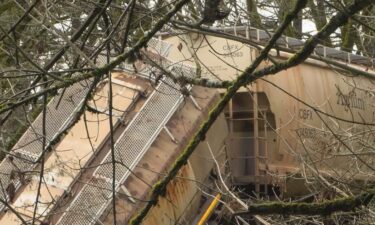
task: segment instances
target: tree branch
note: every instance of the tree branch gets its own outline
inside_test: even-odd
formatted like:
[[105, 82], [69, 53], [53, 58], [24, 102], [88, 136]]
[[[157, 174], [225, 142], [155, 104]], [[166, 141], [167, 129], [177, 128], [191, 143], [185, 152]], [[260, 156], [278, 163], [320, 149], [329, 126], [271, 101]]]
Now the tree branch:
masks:
[[205, 139], [205, 135], [207, 132], [231, 98], [232, 98], [239, 88], [245, 84], [247, 74], [253, 73], [260, 63], [267, 57], [268, 53], [286, 28], [302, 8], [304, 8], [307, 2], [306, 0], [298, 1], [293, 11], [287, 15], [282, 25], [277, 30], [266, 46], [252, 64], [237, 80], [235, 80], [221, 100], [209, 114], [209, 119], [202, 124], [200, 129], [190, 141], [188, 145], [175, 162], [167, 175], [155, 185], [152, 191], [149, 202], [144, 206], [142, 210], [131, 219], [130, 223], [133, 225], [139, 225], [152, 207], [157, 203], [160, 195], [165, 195], [168, 183], [175, 177], [182, 166], [186, 164], [188, 159], [200, 142]]
[[189, 0], [181, 0], [175, 4], [175, 5], [167, 14], [156, 23], [152, 29], [146, 32], [142, 38], [135, 44], [133, 48], [126, 52], [120, 55], [110, 63], [93, 71], [89, 73], [81, 74], [83, 75], [70, 78], [66, 78], [63, 82], [57, 82], [54, 86], [47, 88], [42, 91], [26, 97], [16, 102], [9, 102], [4, 104], [0, 104], [0, 114], [11, 110], [16, 107], [29, 102], [41, 96], [45, 93], [49, 93], [54, 92], [62, 88], [68, 87], [78, 82], [88, 79], [92, 77], [97, 77], [107, 73], [123, 62], [129, 57], [140, 51], [143, 47], [147, 45], [148, 41], [167, 23]]
[[275, 202], [266, 203], [258, 204], [252, 204], [248, 206], [248, 210], [244, 212], [235, 213], [234, 215], [239, 215], [239, 216], [260, 214], [265, 215], [275, 214], [290, 215], [329, 215], [336, 212], [348, 212], [353, 211], [361, 206], [365, 206], [369, 204], [374, 197], [375, 193], [375, 189], [371, 189], [367, 191], [356, 196], [341, 198], [329, 201], [325, 201], [320, 203], [297, 203]]

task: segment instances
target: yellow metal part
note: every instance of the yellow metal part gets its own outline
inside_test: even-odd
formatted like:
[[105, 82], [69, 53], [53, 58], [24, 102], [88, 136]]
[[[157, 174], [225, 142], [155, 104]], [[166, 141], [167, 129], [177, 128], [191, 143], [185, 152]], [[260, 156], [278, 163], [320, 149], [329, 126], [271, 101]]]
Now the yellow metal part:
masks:
[[211, 203], [208, 208], [205, 212], [201, 218], [198, 223], [198, 225], [204, 225], [204, 224], [209, 218], [214, 210], [218, 204], [221, 197], [221, 195], [219, 192], [215, 197], [213, 201]]

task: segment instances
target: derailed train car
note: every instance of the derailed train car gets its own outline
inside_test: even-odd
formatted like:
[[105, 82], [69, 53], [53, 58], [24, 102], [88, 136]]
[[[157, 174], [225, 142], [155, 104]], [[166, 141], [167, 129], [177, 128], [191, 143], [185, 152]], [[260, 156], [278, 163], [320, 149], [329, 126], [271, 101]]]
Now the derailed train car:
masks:
[[[241, 89], [233, 98], [187, 163], [179, 172], [178, 176], [168, 185], [167, 192], [147, 215], [143, 224], [174, 224], [178, 221], [195, 224], [194, 218], [200, 218], [206, 209], [202, 195], [207, 189], [210, 177], [218, 177], [213, 158], [221, 163], [223, 172], [230, 175], [232, 185], [260, 193], [296, 196], [306, 190], [302, 185], [295, 185], [300, 179], [288, 179], [292, 176], [299, 178], [309, 175], [325, 177], [337, 176], [359, 181], [372, 181], [372, 147], [374, 140], [374, 97], [372, 80], [352, 74], [344, 74], [342, 70], [309, 58], [305, 63], [274, 75], [267, 76]], [[57, 143], [46, 157], [46, 176], [43, 186], [42, 200], [49, 203], [38, 207], [38, 224], [47, 221], [52, 224], [113, 224], [111, 184], [116, 183], [116, 207], [118, 223], [125, 224], [149, 198], [148, 194], [157, 180], [166, 173], [201, 124], [211, 107], [219, 101], [217, 91], [194, 86], [190, 93], [193, 99], [183, 96], [174, 82], [157, 86], [143, 79], [149, 78], [155, 71], [137, 67], [138, 71], [125, 70], [113, 74], [115, 106], [121, 109], [116, 111], [115, 146], [117, 159], [132, 166], [132, 173], [120, 166], [113, 181], [109, 142], [108, 119], [105, 95], [109, 81], [104, 82], [96, 91], [98, 96], [96, 111], [102, 111], [100, 118], [91, 111], [85, 112], [91, 127], [100, 133], [86, 135], [85, 120], [78, 121]], [[241, 43], [221, 38], [191, 34], [160, 36], [172, 46], [162, 42], [148, 47], [175, 62], [179, 70], [182, 64], [195, 66], [195, 71], [188, 72], [210, 79], [233, 80], [252, 62], [259, 53], [258, 49]], [[13, 198], [3, 194], [15, 208], [21, 212], [24, 219], [31, 220], [34, 207], [32, 203], [37, 193], [38, 174], [30, 174], [31, 179], [24, 184], [13, 179], [8, 183], [16, 183], [21, 187]], [[346, 60], [351, 59], [353, 68], [373, 74], [371, 61], [331, 49], [319, 47], [316, 55], [331, 56], [339, 62], [341, 54], [347, 54]], [[4, 210], [0, 217], [0, 222], [5, 224], [22, 224], [12, 211]], [[50, 130], [51, 139], [68, 122], [59, 122], [51, 111], [48, 119], [53, 125]], [[71, 96], [64, 96], [67, 121], [74, 115], [79, 102], [68, 101]], [[19, 155], [35, 155], [33, 151], [42, 149], [34, 146], [22, 145], [14, 150]], [[259, 42], [264, 38], [259, 30], [250, 30], [239, 35], [250, 38], [253, 33]], [[10, 169], [17, 163], [7, 157], [0, 165]], [[276, 61], [288, 58], [288, 53], [274, 51]], [[22, 166], [22, 172], [35, 168], [35, 164]], [[3, 183], [12, 173], [4, 170], [2, 176]], [[86, 90], [88, 84], [77, 84], [79, 89]], [[273, 62], [264, 62], [260, 68], [268, 66]], [[34, 132], [24, 137], [37, 138]], [[288, 45], [300, 43], [290, 39]], [[78, 92], [72, 89], [72, 96], [76, 96]], [[229, 172], [224, 165], [228, 160]], [[355, 65], [363, 61], [365, 65]], [[143, 78], [138, 77], [143, 72]]]
[[[85, 96], [93, 83], [89, 81], [79, 82], [68, 88], [66, 92], [61, 92], [47, 104], [45, 124], [40, 114], [22, 136], [12, 150], [0, 163], [0, 182], [2, 187], [0, 191], [0, 224], [19, 225], [35, 219], [35, 224], [87, 225], [96, 224], [113, 224], [112, 205], [114, 192], [116, 197], [116, 216], [118, 224], [125, 224], [149, 198], [148, 194], [157, 181], [165, 174], [182, 151], [205, 118], [210, 108], [220, 99], [217, 90], [198, 87], [180, 86], [167, 77], [162, 77], [160, 71], [138, 60], [134, 66], [127, 65], [112, 72], [113, 110], [110, 116], [108, 109], [108, 100], [109, 80], [105, 79], [95, 86], [92, 96], [84, 103]], [[196, 214], [201, 202], [201, 189], [208, 178], [213, 167], [212, 154], [219, 160], [223, 158], [224, 141], [227, 134], [225, 119], [222, 114], [206, 137], [206, 140], [199, 145], [197, 151], [180, 171], [178, 176], [169, 186], [164, 196], [149, 214], [143, 224], [174, 224], [178, 221], [191, 221]], [[157, 57], [165, 56], [170, 48], [170, 44], [152, 39], [149, 43], [150, 55]], [[194, 70], [176, 62], [174, 72], [194, 75]], [[48, 145], [44, 150], [39, 134], [45, 125]], [[113, 161], [110, 140], [112, 134], [115, 141], [113, 151], [115, 159]], [[113, 133], [110, 129], [110, 119], [113, 123]], [[193, 95], [184, 95], [182, 89]], [[43, 179], [39, 173], [43, 168]], [[78, 112], [84, 113], [78, 118]], [[43, 162], [37, 162], [43, 156]], [[199, 98], [191, 97], [198, 94]]]
[[[226, 143], [227, 153], [230, 166], [233, 184], [250, 188], [261, 192], [276, 193], [273, 187], [278, 186], [287, 195], [296, 195], [306, 188], [296, 185], [297, 179], [287, 179], [292, 176], [300, 178], [309, 176], [324, 177], [336, 176], [348, 181], [359, 180], [363, 182], [373, 181], [374, 177], [373, 171], [374, 159], [373, 154], [375, 115], [375, 105], [374, 80], [357, 74], [358, 71], [364, 71], [374, 78], [373, 60], [319, 45], [313, 55], [314, 59], [310, 58], [301, 64], [273, 75], [264, 76], [248, 86], [240, 89], [228, 105], [225, 112], [229, 133]], [[242, 29], [224, 29], [220, 30], [252, 41], [259, 46], [252, 46], [248, 44], [219, 37], [189, 33], [177, 35], [161, 35], [166, 41], [172, 43], [175, 49], [171, 51], [169, 57], [200, 68], [202, 77], [213, 80], [234, 80], [259, 54], [261, 47], [268, 39], [267, 32], [242, 27]], [[291, 38], [283, 38], [277, 42], [284, 47], [298, 49], [304, 42]], [[292, 54], [276, 50], [271, 52], [275, 61], [286, 60]], [[272, 61], [267, 61], [259, 65], [259, 69], [272, 65]], [[338, 65], [349, 66], [353, 68], [352, 72], [342, 70]], [[328, 59], [336, 64], [336, 67], [319, 59]]]

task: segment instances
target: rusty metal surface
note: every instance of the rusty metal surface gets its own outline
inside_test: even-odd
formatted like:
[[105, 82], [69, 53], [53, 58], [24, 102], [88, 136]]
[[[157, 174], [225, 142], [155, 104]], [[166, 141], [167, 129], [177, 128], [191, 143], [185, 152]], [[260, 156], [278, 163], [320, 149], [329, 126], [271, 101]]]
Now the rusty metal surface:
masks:
[[[179, 143], [175, 144], [165, 132], [160, 133], [158, 137], [133, 172], [125, 184], [131, 195], [136, 201], [135, 203], [131, 202], [124, 193], [120, 194], [117, 200], [117, 214], [118, 224], [126, 224], [134, 212], [139, 208], [143, 201], [147, 201], [149, 191], [152, 186], [168, 169], [182, 150], [189, 140], [189, 138], [195, 132], [206, 115], [210, 107], [218, 100], [218, 96], [215, 90], [198, 87], [194, 87], [192, 94], [196, 99], [199, 105], [203, 110], [198, 110], [188, 98], [183, 106], [171, 119], [167, 125], [168, 128]], [[205, 164], [198, 160], [203, 158], [202, 151], [205, 145], [199, 147], [199, 153], [179, 172], [179, 176], [168, 187], [167, 195], [162, 199], [158, 205], [151, 210], [143, 224], [175, 224], [177, 220], [181, 219], [185, 216], [184, 213], [195, 212], [199, 204], [199, 197], [196, 196], [198, 190], [197, 185], [202, 177], [207, 177], [206, 166], [212, 169], [212, 164], [209, 167], [206, 159]], [[113, 219], [112, 210], [108, 209], [108, 214], [102, 222], [105, 224], [113, 224]], [[220, 138], [221, 132], [217, 132], [218, 128], [216, 131], [207, 135], [207, 139], [211, 140], [215, 143], [215, 136]], [[221, 124], [225, 124], [224, 118], [220, 117]], [[216, 145], [220, 145], [219, 141]]]
[[[270, 104], [270, 111], [274, 114], [276, 129], [271, 141], [272, 145], [268, 152], [266, 169], [274, 174], [283, 174], [297, 171], [301, 157], [306, 157], [306, 148], [311, 155], [312, 161], [319, 162], [317, 166], [326, 174], [340, 173], [348, 177], [354, 176], [369, 179], [375, 179], [372, 174], [367, 174], [368, 168], [355, 157], [351, 157], [353, 152], [366, 155], [375, 142], [371, 134], [374, 129], [375, 96], [373, 91], [375, 84], [373, 80], [358, 76], [341, 74], [325, 64], [309, 58], [306, 62], [294, 67], [266, 77], [248, 86], [248, 90], [255, 90], [255, 85], [259, 92], [265, 94]], [[201, 46], [197, 52], [197, 56], [200, 61], [202, 69], [202, 76], [212, 79], [232, 80], [246, 68], [259, 53], [256, 49], [238, 42], [210, 36], [206, 36], [204, 40], [193, 34], [187, 34], [176, 37], [170, 37], [165, 40], [176, 46], [183, 42], [182, 51], [172, 50], [169, 56], [176, 60], [180, 60], [187, 64], [195, 64], [188, 48]], [[350, 64], [357, 69], [375, 74], [371, 68]], [[373, 157], [362, 156], [362, 159], [370, 165], [374, 163]], [[281, 60], [290, 57], [288, 53], [280, 52]], [[347, 171], [348, 166], [356, 167], [359, 162], [360, 166], [355, 170]], [[270, 62], [266, 61], [259, 68], [269, 66]], [[248, 92], [247, 88], [241, 88], [239, 92]], [[341, 140], [351, 148], [340, 145]], [[338, 135], [340, 141], [332, 134], [331, 130]], [[318, 116], [314, 109], [322, 111]], [[336, 54], [331, 49], [328, 54]], [[367, 123], [367, 125], [355, 124], [356, 123]]]

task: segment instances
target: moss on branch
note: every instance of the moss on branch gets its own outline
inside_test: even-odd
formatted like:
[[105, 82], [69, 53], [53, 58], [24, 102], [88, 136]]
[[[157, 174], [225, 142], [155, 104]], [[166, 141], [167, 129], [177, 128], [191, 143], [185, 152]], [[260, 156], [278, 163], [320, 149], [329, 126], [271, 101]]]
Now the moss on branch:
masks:
[[326, 201], [319, 203], [297, 203], [275, 202], [266, 203], [258, 204], [252, 204], [248, 206], [248, 210], [244, 212], [236, 213], [236, 215], [260, 215], [264, 214], [267, 215], [271, 214], [294, 215], [321, 215], [325, 216], [337, 212], [348, 212], [353, 211], [359, 207], [368, 205], [374, 197], [375, 193], [375, 189], [371, 189], [367, 191], [356, 196], [342, 198]]
[[60, 89], [69, 87], [78, 82], [94, 77], [99, 77], [109, 72], [126, 60], [129, 56], [134, 55], [135, 52], [139, 52], [143, 47], [147, 45], [148, 41], [179, 11], [190, 0], [179, 0], [174, 6], [171, 10], [156, 23], [152, 29], [146, 32], [142, 38], [128, 51], [124, 53], [119, 55], [116, 59], [102, 67], [99, 68], [89, 73], [85, 73], [79, 76], [74, 77], [70, 78], [65, 78], [64, 81], [56, 82], [55, 85], [45, 89], [44, 90], [28, 96], [20, 100], [15, 102], [11, 102], [3, 103], [0, 107], [0, 114], [11, 110], [16, 107], [29, 102], [44, 95], [45, 93], [49, 93], [54, 92]]
[[180, 168], [187, 163], [188, 159], [198, 145], [205, 137], [205, 135], [231, 98], [232, 98], [239, 88], [265, 75], [276, 73], [284, 69], [294, 66], [303, 61], [308, 57], [319, 42], [336, 30], [336, 29], [347, 21], [348, 17], [359, 11], [372, 3], [372, 0], [356, 0], [353, 4], [349, 6], [347, 11], [339, 13], [333, 17], [329, 23], [320, 31], [306, 42], [305, 46], [284, 64], [278, 64], [256, 72], [254, 72], [260, 63], [266, 58], [269, 51], [274, 45], [276, 41], [282, 34], [285, 29], [301, 9], [305, 7], [307, 1], [298, 1], [292, 13], [290, 14], [279, 28], [255, 61], [229, 86], [227, 91], [220, 101], [210, 112], [207, 120], [203, 123], [198, 131], [190, 141], [188, 145], [175, 162], [167, 175], [152, 188], [149, 202], [131, 219], [130, 224], [135, 225], [141, 224], [141, 223], [151, 208], [157, 203], [159, 196], [163, 196], [166, 192], [167, 185], [173, 180]]
[[284, 22], [275, 33], [261, 53], [259, 57], [254, 61], [238, 79], [231, 83], [226, 93], [213, 109], [209, 112], [208, 119], [200, 127], [200, 128], [174, 163], [166, 176], [153, 187], [149, 201], [140, 212], [131, 219], [130, 224], [135, 225], [141, 224], [141, 223], [151, 208], [157, 203], [159, 196], [164, 196], [166, 192], [168, 183], [172, 181], [182, 167], [187, 163], [188, 159], [200, 142], [205, 139], [205, 135], [216, 120], [224, 108], [240, 87], [246, 84], [246, 78], [249, 74], [253, 73], [260, 63], [266, 58], [268, 53], [291, 21], [306, 4], [308, 0], [298, 1], [294, 9], [286, 18]]

